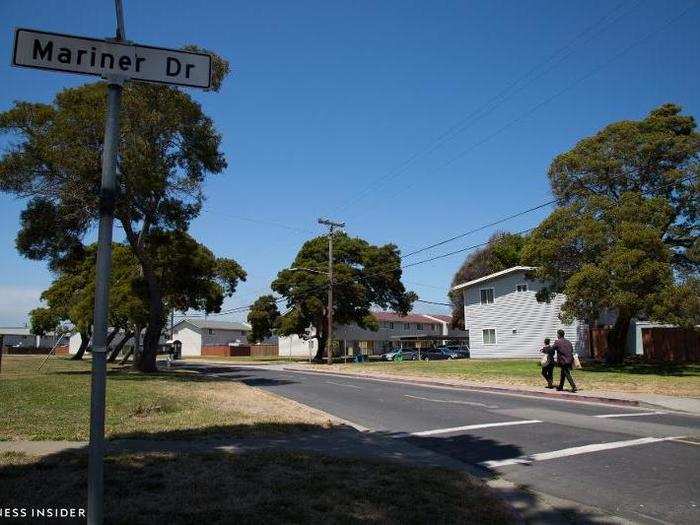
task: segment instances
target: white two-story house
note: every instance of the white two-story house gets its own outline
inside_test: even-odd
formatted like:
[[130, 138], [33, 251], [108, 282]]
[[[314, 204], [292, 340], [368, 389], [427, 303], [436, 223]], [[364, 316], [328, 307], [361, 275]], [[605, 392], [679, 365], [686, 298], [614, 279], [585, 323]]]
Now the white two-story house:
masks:
[[560, 293], [549, 303], [537, 302], [536, 294], [544, 285], [540, 281], [528, 279], [527, 274], [535, 268], [523, 266], [517, 266], [454, 286], [453, 291], [462, 293], [464, 307], [465, 327], [469, 334], [471, 358], [496, 357], [536, 357], [545, 337], [549, 337], [553, 343], [557, 336], [557, 330], [563, 329], [577, 352], [582, 355], [588, 355], [588, 334], [587, 325], [577, 320], [570, 324], [563, 323], [559, 316], [565, 297]]

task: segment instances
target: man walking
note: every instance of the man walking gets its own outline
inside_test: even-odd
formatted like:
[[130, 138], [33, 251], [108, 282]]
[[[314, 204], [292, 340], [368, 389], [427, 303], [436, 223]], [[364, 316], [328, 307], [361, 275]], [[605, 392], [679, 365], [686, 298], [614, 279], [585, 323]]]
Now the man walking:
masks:
[[573, 346], [571, 342], [565, 338], [565, 332], [561, 329], [557, 331], [558, 340], [554, 343], [553, 348], [556, 352], [557, 358], [557, 363], [561, 369], [559, 386], [557, 388], [558, 391], [562, 391], [564, 386], [565, 379], [568, 381], [572, 388], [572, 392], [576, 392], [577, 388], [572, 376], [571, 373], [574, 361]]

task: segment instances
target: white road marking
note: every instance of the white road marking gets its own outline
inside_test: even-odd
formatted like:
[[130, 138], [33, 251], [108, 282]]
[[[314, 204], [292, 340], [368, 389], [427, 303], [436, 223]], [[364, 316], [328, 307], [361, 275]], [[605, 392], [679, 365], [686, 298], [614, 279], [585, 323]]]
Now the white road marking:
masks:
[[678, 442], [691, 445], [700, 446], [700, 442], [692, 441], [684, 439], [678, 438], [673, 440], [674, 442]]
[[653, 415], [667, 414], [669, 412], [663, 411], [649, 411], [651, 412], [629, 413], [622, 413], [610, 414], [596, 415], [593, 417], [600, 418], [608, 418], [629, 417], [633, 417]]
[[459, 404], [475, 406], [494, 409], [499, 407], [495, 405], [490, 405], [482, 403], [465, 401], [450, 400], [446, 400], [430, 398], [418, 396], [404, 394], [404, 397], [423, 400], [428, 401], [439, 403], [444, 403]]
[[540, 423], [543, 421], [537, 420], [519, 420], [517, 421], [512, 421], [471, 425], [423, 431], [409, 433], [410, 436], [429, 436], [462, 431], [488, 428], [520, 425]]
[[326, 383], [330, 384], [334, 384], [334, 385], [346, 387], [358, 389], [363, 389], [363, 388], [358, 386], [344, 383], [340, 383], [331, 381], [326, 381]]
[[602, 451], [640, 445], [681, 439], [683, 436], [678, 437], [671, 437], [657, 438], [649, 437], [630, 440], [612, 442], [593, 444], [576, 447], [567, 448], [549, 452], [539, 453], [503, 460], [494, 460], [481, 462], [479, 465], [489, 468], [493, 468], [518, 464], [528, 464], [539, 461], [543, 461], [577, 455]]

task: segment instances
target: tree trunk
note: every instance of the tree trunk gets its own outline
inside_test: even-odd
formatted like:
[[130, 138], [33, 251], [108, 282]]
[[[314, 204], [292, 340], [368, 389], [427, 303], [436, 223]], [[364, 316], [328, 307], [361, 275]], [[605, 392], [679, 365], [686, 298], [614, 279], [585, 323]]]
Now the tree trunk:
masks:
[[135, 367], [142, 372], [157, 372], [157, 368], [156, 359], [161, 333], [165, 323], [165, 319], [163, 315], [163, 304], [161, 295], [155, 278], [151, 279], [146, 278], [149, 284], [149, 320], [144, 337], [142, 351], [135, 355]]
[[631, 321], [631, 317], [623, 313], [619, 313], [614, 326], [608, 335], [608, 350], [605, 361], [609, 364], [619, 364], [623, 362], [626, 355], [627, 339], [628, 332]]
[[85, 352], [89, 345], [90, 341], [90, 334], [88, 333], [80, 332], [81, 338], [81, 343], [79, 348], [75, 355], [71, 357], [71, 360], [81, 360]]
[[111, 363], [115, 362], [118, 355], [127, 342], [131, 339], [132, 335], [131, 331], [126, 331], [123, 338], [115, 347], [111, 352], [108, 358], [108, 362]]
[[148, 324], [144, 336], [142, 352], [135, 353], [134, 363], [136, 368], [142, 372], [157, 372], [156, 355], [157, 357], [158, 346], [162, 330], [165, 324], [164, 307], [162, 296], [158, 281], [155, 275], [149, 267], [144, 267], [144, 276], [148, 285], [149, 309], [149, 317]]
[[105, 342], [105, 348], [108, 350], [111, 343], [119, 332], [121, 328], [115, 327], [108, 335]]
[[[138, 235], [134, 232], [129, 217], [121, 217], [120, 221], [123, 225], [126, 236], [140, 264], [143, 276], [147, 284], [149, 305], [149, 320], [144, 338], [142, 351], [134, 351], [134, 367], [142, 372], [157, 372], [156, 358], [161, 331], [165, 323], [163, 298], [159, 282], [148, 255], [144, 250], [143, 242], [148, 234], [151, 222], [145, 218], [141, 231]], [[140, 330], [137, 330], [136, 338], [140, 340]]]
[[317, 351], [313, 359], [313, 362], [318, 363], [323, 363], [327, 355], [326, 351], [326, 337], [319, 335], [317, 335], [316, 339], [318, 343]]
[[129, 358], [133, 353], [133, 347], [129, 349], [122, 359], [120, 363], [120, 364], [125, 365]]

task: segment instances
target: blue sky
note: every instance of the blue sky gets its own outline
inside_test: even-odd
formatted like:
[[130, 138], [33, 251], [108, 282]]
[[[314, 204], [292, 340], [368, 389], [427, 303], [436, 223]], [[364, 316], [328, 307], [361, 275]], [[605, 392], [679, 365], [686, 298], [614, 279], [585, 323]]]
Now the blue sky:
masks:
[[[520, 1], [230, 1], [124, 0], [127, 38], [138, 42], [175, 48], [191, 42], [216, 51], [231, 61], [232, 73], [219, 93], [192, 92], [221, 131], [229, 169], [206, 182], [206, 211], [192, 224], [191, 232], [221, 256], [233, 257], [245, 266], [250, 278], [225, 307], [245, 306], [266, 290], [277, 271], [290, 263], [303, 240], [320, 231], [315, 221], [321, 214], [346, 221], [348, 232], [376, 243], [394, 242], [407, 252], [550, 199], [546, 170], [552, 158], [613, 120], [642, 118], [651, 108], [668, 101], [681, 104], [686, 112], [700, 117], [700, 9], [691, 0]], [[23, 27], [98, 37], [112, 36], [115, 29], [112, 0], [2, 0], [0, 12], [0, 110], [8, 109], [15, 99], [49, 102], [58, 90], [85, 82], [86, 77], [11, 68], [12, 28]], [[43, 263], [25, 260], [16, 254], [14, 240], [23, 203], [0, 193], [0, 325], [21, 325], [52, 277]], [[408, 269], [403, 280], [424, 299], [442, 301], [453, 274], [465, 256], [458, 255]], [[493, 232], [492, 228], [412, 258], [416, 260], [481, 242]], [[500, 226], [515, 232], [538, 224], [547, 209]], [[422, 305], [416, 310], [439, 312], [447, 309]]]

